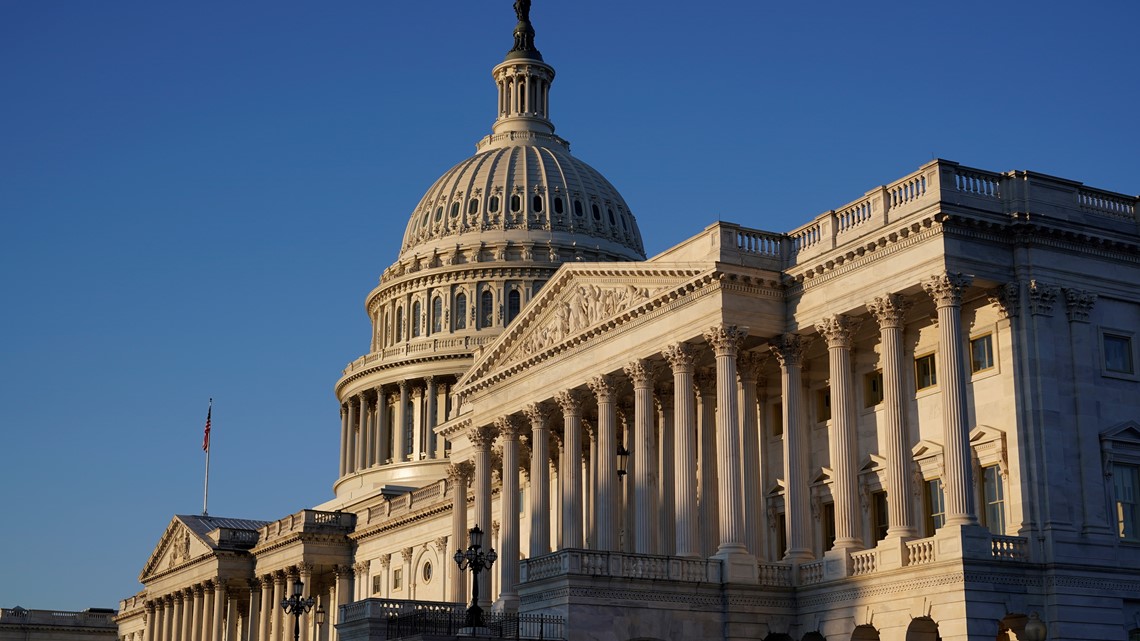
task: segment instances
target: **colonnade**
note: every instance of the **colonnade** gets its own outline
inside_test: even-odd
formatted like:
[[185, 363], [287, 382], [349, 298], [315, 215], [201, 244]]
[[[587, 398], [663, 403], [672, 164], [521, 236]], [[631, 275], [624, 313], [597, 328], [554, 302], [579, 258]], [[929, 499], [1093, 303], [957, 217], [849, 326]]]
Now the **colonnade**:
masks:
[[348, 397], [341, 405], [341, 452], [339, 473], [341, 477], [380, 465], [445, 457], [445, 439], [435, 434], [434, 428], [447, 411], [447, 400], [452, 378], [442, 380], [438, 377], [427, 376], [416, 380], [402, 380], [390, 385], [381, 385]]
[[[484, 418], [468, 432], [475, 453], [467, 468], [474, 478], [475, 523], [487, 530], [491, 521], [490, 452], [497, 438], [503, 447], [503, 482], [500, 599], [507, 606], [517, 601], [519, 512], [513, 498], [518, 496], [519, 436], [530, 435], [530, 558], [551, 551], [551, 516], [561, 523], [556, 547], [575, 547], [688, 557], [740, 558], [761, 556], [762, 507], [757, 388], [761, 354], [741, 351], [747, 329], [719, 324], [696, 339], [669, 345], [659, 352], [632, 359], [620, 372], [605, 372], [582, 383], [535, 399], [516, 415]], [[970, 281], [956, 274], [940, 274], [921, 283], [937, 307], [939, 331], [938, 373], [943, 403], [946, 525], [975, 525], [965, 391], [966, 369], [961, 321], [961, 291]], [[911, 367], [903, 359], [902, 336], [907, 300], [893, 293], [867, 302], [866, 307], [879, 326], [884, 387], [889, 538], [914, 539], [919, 531], [911, 501], [912, 459], [906, 421], [905, 374]], [[855, 459], [857, 446], [850, 316], [834, 315], [821, 319], [814, 328], [827, 343], [832, 414], [828, 435], [836, 530], [835, 549], [862, 549]], [[802, 381], [804, 343], [797, 334], [765, 338], [778, 363], [782, 394], [786, 561], [802, 562], [813, 558], [810, 522], [809, 435]], [[466, 491], [456, 491], [453, 529], [457, 542], [466, 528]], [[554, 494], [561, 504], [550, 510], [549, 460], [557, 461], [560, 491]], [[633, 410], [619, 423], [618, 391], [632, 387]], [[628, 476], [622, 482], [615, 461], [620, 442], [630, 451]], [[592, 395], [596, 409], [587, 431], [583, 407]], [[551, 439], [553, 408], [562, 414], [558, 440]], [[711, 354], [715, 371], [696, 367]], [[561, 441], [560, 456], [547, 454]], [[660, 376], [666, 363], [672, 377]], [[452, 466], [456, 478], [463, 478], [459, 467]], [[667, 447], [672, 458], [661, 457]], [[661, 487], [667, 479], [671, 493]]]
[[[147, 601], [145, 605], [146, 619], [141, 641], [288, 641], [293, 638], [295, 617], [285, 614], [279, 603], [292, 595], [295, 583], [299, 580], [303, 583], [302, 597], [314, 597], [314, 609], [301, 620], [300, 641], [335, 641], [337, 635], [334, 627], [339, 606], [355, 600], [352, 594], [353, 569], [346, 566], [337, 566], [335, 580], [325, 585], [315, 585], [313, 581], [313, 566], [303, 563], [246, 580], [235, 579], [228, 581], [216, 578]], [[318, 606], [324, 608], [326, 621], [323, 626], [318, 626], [315, 613]]]

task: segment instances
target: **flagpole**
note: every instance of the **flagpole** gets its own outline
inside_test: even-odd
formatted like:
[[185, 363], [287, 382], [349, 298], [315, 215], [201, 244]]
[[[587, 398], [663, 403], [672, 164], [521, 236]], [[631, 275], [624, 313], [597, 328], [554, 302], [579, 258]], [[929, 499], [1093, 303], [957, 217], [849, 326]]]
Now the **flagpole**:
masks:
[[205, 451], [205, 475], [203, 505], [203, 516], [208, 516], [207, 506], [208, 502], [209, 473], [210, 451], [210, 438], [212, 405], [212, 398], [210, 398], [208, 411], [204, 435], [203, 448]]

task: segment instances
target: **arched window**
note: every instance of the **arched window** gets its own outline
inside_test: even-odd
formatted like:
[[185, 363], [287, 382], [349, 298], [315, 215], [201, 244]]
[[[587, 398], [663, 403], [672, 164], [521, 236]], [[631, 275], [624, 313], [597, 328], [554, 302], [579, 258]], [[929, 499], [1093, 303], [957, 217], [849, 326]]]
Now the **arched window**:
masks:
[[411, 330], [410, 335], [414, 338], [420, 336], [421, 330], [421, 306], [419, 301], [415, 301], [412, 306], [411, 321]]
[[494, 315], [493, 294], [486, 290], [481, 293], [480, 300], [479, 319], [481, 328], [493, 327]]
[[459, 202], [454, 202], [451, 207], [450, 214], [453, 218], [454, 217], [458, 216], [460, 212], [460, 206]]
[[404, 316], [402, 307], [397, 307], [395, 315], [395, 340], [401, 343], [404, 339]]
[[537, 213], [542, 211], [543, 205], [543, 200], [541, 196], [537, 194], [533, 196], [532, 203], [532, 207], [533, 211]]
[[455, 299], [454, 314], [453, 313], [454, 323], [454, 328], [457, 330], [466, 329], [466, 324], [467, 306], [466, 295], [463, 293], [458, 293]]
[[510, 202], [510, 206], [511, 212], [516, 213], [520, 211], [521, 207], [521, 199], [519, 195], [515, 194], [511, 196]]
[[608, 218], [611, 225], [616, 225], [616, 221], [614, 213], [612, 209], [608, 208], [607, 207]]
[[582, 203], [580, 200], [575, 199], [573, 204], [574, 210], [575, 215], [580, 216], [584, 215]]
[[508, 295], [507, 306], [507, 317], [506, 322], [508, 325], [516, 318], [519, 313], [521, 305], [521, 298], [519, 290], [511, 290]]
[[560, 197], [556, 197], [553, 202], [554, 210], [556, 214], [562, 214], [564, 211], [563, 201]]
[[601, 220], [601, 215], [600, 210], [597, 204], [591, 204], [592, 213], [594, 220], [599, 221]]
[[488, 210], [492, 213], [497, 213], [499, 209], [499, 205], [500, 201], [499, 196], [494, 195], [490, 197], [488, 205]]
[[437, 333], [442, 332], [443, 314], [443, 302], [441, 297], [437, 295], [433, 300], [432, 311], [432, 332]]
[[478, 198], [471, 198], [469, 202], [468, 207], [467, 214], [473, 214], [477, 213], [478, 209]]

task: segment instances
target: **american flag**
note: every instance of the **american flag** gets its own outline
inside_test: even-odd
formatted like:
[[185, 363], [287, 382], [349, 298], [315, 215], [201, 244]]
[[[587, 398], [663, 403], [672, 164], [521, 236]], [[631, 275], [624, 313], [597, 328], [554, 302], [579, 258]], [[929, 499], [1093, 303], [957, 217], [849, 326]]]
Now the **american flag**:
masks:
[[205, 424], [203, 442], [202, 447], [203, 451], [209, 452], [211, 425], [212, 403], [211, 401], [211, 405], [208, 409], [207, 418]]

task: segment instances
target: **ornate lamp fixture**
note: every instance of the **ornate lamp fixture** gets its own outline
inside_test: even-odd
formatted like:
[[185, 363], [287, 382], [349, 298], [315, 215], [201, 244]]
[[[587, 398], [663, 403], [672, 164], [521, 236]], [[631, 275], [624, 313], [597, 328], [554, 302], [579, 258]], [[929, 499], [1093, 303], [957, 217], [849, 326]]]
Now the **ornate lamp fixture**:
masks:
[[485, 569], [489, 570], [497, 558], [497, 554], [494, 549], [490, 549], [485, 553], [481, 551], [483, 535], [483, 531], [477, 525], [469, 530], [469, 546], [466, 551], [457, 550], [453, 557], [460, 570], [465, 572], [469, 567], [473, 575], [472, 588], [472, 598], [471, 603], [467, 610], [466, 627], [473, 628], [484, 627], [483, 614], [478, 604], [479, 590], [479, 573]]
[[628, 467], [628, 461], [630, 454], [629, 450], [620, 445], [617, 447], [617, 472], [619, 479], [624, 479], [624, 477], [627, 473]]
[[1024, 637], [1029, 641], [1045, 641], [1047, 638], [1047, 627], [1039, 618], [1037, 612], [1031, 612], [1024, 627]]
[[[304, 584], [299, 580], [294, 583], [293, 595], [289, 598], [281, 600], [281, 606], [286, 614], [295, 616], [295, 621], [294, 640], [299, 641], [301, 615], [311, 611], [315, 601], [313, 597], [303, 598]], [[323, 618], [323, 610], [318, 609], [318, 624]]]

